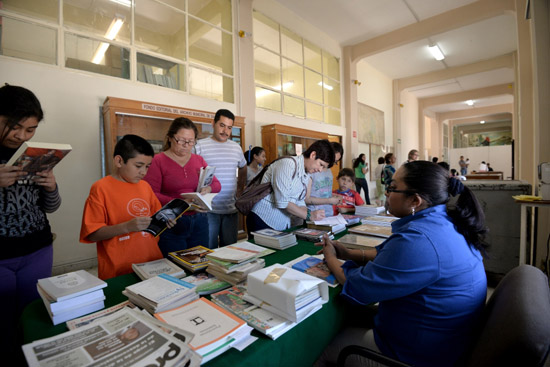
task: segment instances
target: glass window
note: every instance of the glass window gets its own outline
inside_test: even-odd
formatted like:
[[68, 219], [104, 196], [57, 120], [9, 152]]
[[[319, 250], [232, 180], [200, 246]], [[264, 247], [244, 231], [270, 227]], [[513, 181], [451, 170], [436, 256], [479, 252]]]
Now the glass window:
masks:
[[281, 111], [281, 94], [261, 87], [256, 87], [256, 107], [263, 108], [276, 111]]
[[307, 111], [306, 113], [308, 118], [320, 121], [324, 121], [323, 114], [323, 106], [321, 105], [309, 102], [306, 102], [306, 107]]
[[185, 65], [172, 62], [141, 53], [137, 53], [137, 80], [146, 83], [185, 91]]
[[330, 123], [328, 124], [340, 126], [341, 125], [341, 121], [340, 110], [337, 110], [329, 107], [325, 107], [325, 122]]
[[325, 77], [323, 86], [324, 98], [324, 102], [325, 104], [333, 107], [340, 108], [340, 84], [333, 80], [329, 79]]
[[306, 66], [320, 73], [322, 72], [322, 66], [321, 49], [304, 39], [304, 58], [305, 58], [304, 62], [305, 66]]
[[71, 68], [122, 78], [129, 79], [129, 50], [100, 41], [67, 33], [65, 36], [65, 66]]
[[186, 31], [185, 27], [186, 21], [186, 16], [170, 7], [157, 3], [151, 0], [141, 0], [136, 2], [135, 13], [135, 44], [154, 52], [183, 60], [186, 60]]
[[193, 15], [210, 23], [229, 31], [232, 29], [232, 23], [231, 0], [189, 0], [188, 7], [189, 14]]
[[275, 22], [258, 12], [254, 11], [253, 16], [254, 17], [253, 21], [254, 43], [258, 44], [265, 48], [269, 49], [277, 53], [280, 53], [279, 28], [279, 25]]
[[0, 28], [0, 54], [13, 57], [50, 64], [57, 64], [57, 31], [46, 27], [10, 18], [5, 16], [1, 18]]
[[281, 26], [281, 54], [303, 65], [302, 38], [298, 36], [289, 30]]
[[305, 71], [305, 93], [306, 98], [312, 100], [316, 102], [323, 103], [323, 97], [322, 76], [319, 74], [311, 71], [307, 69]]
[[189, 18], [189, 60], [211, 68], [229, 75], [233, 75], [232, 52], [232, 38], [231, 34], [226, 33], [201, 21]]
[[295, 98], [285, 95], [284, 98], [284, 113], [287, 114], [300, 117], [305, 117], [305, 113], [304, 100], [302, 99]]
[[323, 73], [331, 78], [336, 80], [339, 81], [340, 77], [339, 60], [335, 57], [331, 55], [327, 52], [323, 50]]
[[63, 9], [64, 25], [70, 26], [79, 30], [90, 32], [92, 35], [105, 37], [111, 40], [115, 40], [129, 43], [131, 36], [131, 8], [119, 2], [104, 0], [94, 1], [93, 6], [87, 2], [76, 0], [64, 0], [63, 5]]
[[288, 60], [284, 59], [282, 60], [283, 70], [283, 90], [285, 93], [289, 93], [303, 97], [304, 95], [304, 70], [302, 66]]
[[1, 2], [0, 9], [10, 11], [42, 19], [58, 22], [58, 0], [2, 0]]
[[280, 90], [281, 77], [280, 56], [259, 47], [254, 50], [255, 79], [256, 83], [262, 84]]
[[[159, 1], [171, 6], [180, 10], [185, 11], [185, 0], [159, 0]], [[135, 0], [135, 2], [138, 2], [142, 0], [140, 0]], [[120, 1], [118, 0], [110, 0], [113, 1]], [[127, 0], [122, 0], [125, 1], [129, 1]]]
[[189, 79], [190, 84], [189, 86], [189, 90], [192, 95], [233, 103], [234, 102], [233, 79], [229, 77], [225, 77], [199, 68], [189, 67], [190, 72]]

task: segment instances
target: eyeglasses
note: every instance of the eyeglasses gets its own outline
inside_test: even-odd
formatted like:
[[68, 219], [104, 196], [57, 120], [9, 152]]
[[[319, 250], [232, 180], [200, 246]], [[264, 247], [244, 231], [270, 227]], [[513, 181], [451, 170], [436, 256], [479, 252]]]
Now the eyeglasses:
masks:
[[183, 146], [187, 145], [192, 146], [194, 146], [196, 142], [195, 140], [187, 140], [179, 139], [174, 136], [172, 137], [177, 144]]
[[395, 192], [396, 193], [403, 193], [409, 195], [416, 194], [416, 192], [412, 190], [399, 190], [394, 187], [390, 186], [389, 185], [386, 189], [386, 192], [389, 193]]

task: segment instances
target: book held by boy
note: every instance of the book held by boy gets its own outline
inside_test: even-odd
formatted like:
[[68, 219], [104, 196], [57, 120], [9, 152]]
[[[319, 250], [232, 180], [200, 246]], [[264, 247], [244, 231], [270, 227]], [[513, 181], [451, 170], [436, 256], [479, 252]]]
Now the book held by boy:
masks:
[[172, 200], [166, 204], [158, 211], [152, 216], [152, 219], [148, 227], [144, 231], [148, 232], [152, 234], [157, 238], [163, 231], [167, 229], [167, 224], [170, 219], [176, 220], [182, 216], [186, 211], [190, 209], [190, 205], [185, 201], [177, 198]]
[[213, 193], [201, 194], [197, 192], [192, 192], [188, 193], [181, 193], [180, 195], [183, 199], [192, 200], [191, 207], [195, 206], [196, 207], [203, 210], [210, 211], [212, 210], [212, 201], [218, 193]]
[[162, 274], [167, 274], [178, 278], [185, 275], [185, 271], [181, 268], [176, 265], [166, 258], [155, 260], [143, 263], [136, 264], [132, 264], [132, 268], [136, 274], [143, 280]]
[[343, 236], [338, 241], [346, 247], [352, 249], [358, 249], [373, 248], [377, 246], [383, 242], [384, 238], [375, 236], [352, 234], [350, 233]]
[[192, 273], [194, 273], [207, 267], [209, 263], [209, 260], [206, 255], [213, 252], [213, 250], [206, 248], [202, 246], [196, 246], [192, 248], [177, 251], [168, 253], [169, 258], [177, 264], [181, 266]]
[[265, 246], [276, 249], [285, 249], [292, 246], [297, 245], [297, 241], [296, 237], [293, 233], [283, 232], [268, 228], [257, 231], [251, 233], [254, 237], [254, 242], [260, 245]]
[[21, 145], [6, 164], [9, 166], [20, 166], [27, 175], [19, 178], [18, 181], [31, 181], [37, 172], [48, 171], [50, 170], [62, 160], [72, 149], [71, 145], [67, 144], [46, 143], [27, 141]]
[[387, 238], [391, 236], [392, 232], [392, 228], [387, 226], [383, 226], [368, 224], [362, 224], [348, 229], [348, 232], [363, 235], [370, 235]]

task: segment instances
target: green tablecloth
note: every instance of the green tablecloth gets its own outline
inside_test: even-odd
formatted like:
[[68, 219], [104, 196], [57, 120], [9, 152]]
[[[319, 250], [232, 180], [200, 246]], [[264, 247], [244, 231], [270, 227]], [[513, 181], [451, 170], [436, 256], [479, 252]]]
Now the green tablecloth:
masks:
[[[255, 330], [252, 333], [259, 339], [241, 352], [233, 348], [209, 362], [204, 366], [263, 366], [311, 366], [326, 346], [341, 328], [344, 321], [344, 301], [337, 297], [341, 290], [341, 286], [334, 288], [329, 288], [330, 301], [320, 310], [274, 341]], [[21, 321], [23, 332], [24, 344], [29, 343], [35, 340], [53, 336], [68, 331], [64, 323], [53, 326], [41, 299], [34, 301], [24, 310]], [[106, 297], [105, 306], [109, 307], [128, 299], [120, 293], [127, 286], [141, 280], [133, 273], [107, 280], [108, 286], [104, 289]], [[265, 257], [266, 266], [278, 263], [283, 264], [304, 254], [315, 254], [319, 248], [308, 242], [300, 241], [298, 245], [282, 251], [278, 251]]]

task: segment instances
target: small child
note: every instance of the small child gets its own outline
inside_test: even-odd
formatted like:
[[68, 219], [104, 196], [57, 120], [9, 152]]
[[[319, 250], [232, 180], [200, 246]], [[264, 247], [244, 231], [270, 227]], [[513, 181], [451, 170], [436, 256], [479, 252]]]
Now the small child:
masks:
[[116, 145], [114, 151], [114, 169], [111, 175], [105, 177], [96, 182], [92, 186], [84, 208], [80, 237], [80, 243], [97, 243], [98, 269], [98, 278], [106, 279], [132, 272], [132, 263], [139, 263], [159, 259], [163, 257], [155, 237], [146, 232], [141, 232], [150, 224], [151, 216], [161, 208], [161, 204], [148, 183], [142, 179], [146, 174], [154, 155], [153, 147], [144, 139], [135, 135], [125, 135]]
[[364, 205], [365, 203], [358, 192], [352, 189], [355, 184], [355, 175], [353, 170], [349, 168], [343, 168], [339, 173], [337, 178], [339, 186], [339, 189], [333, 191], [333, 194], [337, 194], [342, 196], [342, 204], [333, 206], [334, 211], [334, 215], [337, 215], [339, 213], [355, 213], [355, 205]]

